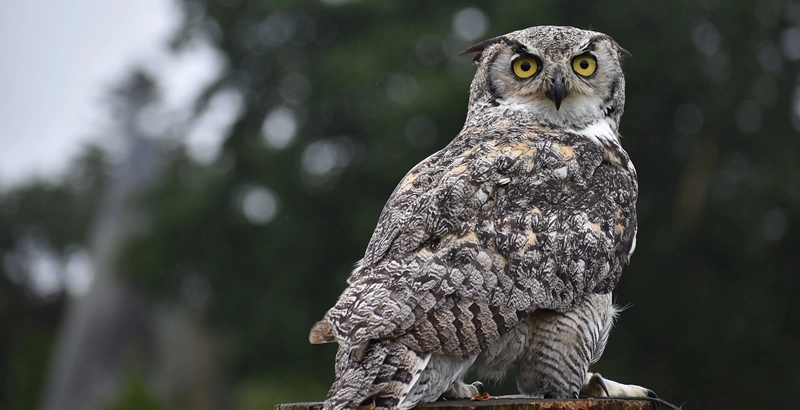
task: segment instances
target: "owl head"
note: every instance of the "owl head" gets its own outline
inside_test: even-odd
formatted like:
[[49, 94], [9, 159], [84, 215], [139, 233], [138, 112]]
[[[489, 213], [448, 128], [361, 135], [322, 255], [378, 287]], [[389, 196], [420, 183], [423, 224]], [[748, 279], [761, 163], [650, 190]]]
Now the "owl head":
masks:
[[536, 26], [487, 40], [468, 48], [463, 54], [471, 56], [478, 68], [470, 90], [470, 105], [467, 122], [485, 122], [488, 116], [498, 115], [502, 118], [517, 117], [551, 128], [582, 129], [605, 119], [616, 132], [623, 109], [625, 82], [621, 67], [621, 58], [631, 55], [606, 34], [571, 27], [549, 26]]

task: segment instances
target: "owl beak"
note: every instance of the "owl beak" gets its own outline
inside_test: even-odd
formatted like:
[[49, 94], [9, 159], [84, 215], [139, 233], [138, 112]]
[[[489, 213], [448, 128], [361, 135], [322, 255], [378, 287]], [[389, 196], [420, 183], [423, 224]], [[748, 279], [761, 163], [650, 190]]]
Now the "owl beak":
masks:
[[562, 100], [567, 96], [567, 93], [563, 77], [561, 73], [557, 72], [554, 79], [553, 83], [552, 88], [546, 91], [545, 94], [546, 97], [554, 102], [557, 111], [558, 109], [559, 111]]

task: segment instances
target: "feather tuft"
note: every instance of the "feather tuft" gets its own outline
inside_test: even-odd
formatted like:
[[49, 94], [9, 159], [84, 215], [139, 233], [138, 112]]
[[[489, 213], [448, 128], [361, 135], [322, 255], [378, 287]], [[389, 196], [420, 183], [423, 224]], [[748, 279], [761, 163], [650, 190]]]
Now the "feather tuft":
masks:
[[309, 342], [312, 344], [320, 344], [331, 343], [336, 341], [331, 323], [327, 319], [323, 319], [315, 323], [311, 329], [309, 335]]

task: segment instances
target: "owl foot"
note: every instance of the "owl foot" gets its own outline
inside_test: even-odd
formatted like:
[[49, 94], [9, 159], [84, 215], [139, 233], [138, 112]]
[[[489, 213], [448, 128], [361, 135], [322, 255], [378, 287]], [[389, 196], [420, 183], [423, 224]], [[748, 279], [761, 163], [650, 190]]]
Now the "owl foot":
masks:
[[612, 380], [603, 378], [599, 373], [587, 373], [584, 384], [581, 390], [581, 394], [596, 397], [646, 397], [655, 398], [659, 397], [651, 390], [637, 385], [627, 385], [616, 382]]
[[446, 392], [442, 394], [442, 398], [447, 399], [453, 399], [470, 398], [481, 395], [484, 391], [484, 386], [480, 381], [476, 381], [471, 384], [467, 384], [459, 380], [454, 383]]

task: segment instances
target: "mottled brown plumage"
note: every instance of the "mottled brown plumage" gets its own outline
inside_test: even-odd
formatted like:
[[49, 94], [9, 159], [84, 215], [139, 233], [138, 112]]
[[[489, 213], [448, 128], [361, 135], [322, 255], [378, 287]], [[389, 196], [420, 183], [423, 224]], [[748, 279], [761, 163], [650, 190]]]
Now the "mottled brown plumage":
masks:
[[[467, 50], [479, 67], [470, 89], [470, 104], [465, 127], [448, 146], [416, 165], [403, 179], [387, 201], [364, 257], [348, 280], [349, 286], [308, 336], [312, 343], [339, 342], [335, 381], [326, 400], [325, 408], [353, 408], [370, 399], [380, 408], [408, 408], [421, 401], [434, 400], [443, 394], [460, 397], [478, 392], [460, 379], [476, 359], [486, 375], [497, 376], [513, 367], [519, 374], [521, 392], [530, 396], [575, 396], [586, 378], [589, 363], [597, 360], [605, 345], [614, 314], [609, 298], [635, 245], [637, 183], [635, 169], [619, 143], [618, 122], [624, 107], [624, 80], [619, 61], [626, 52], [605, 34], [564, 27], [543, 26], [523, 30], [483, 42]], [[539, 358], [561, 355], [572, 364], [551, 369]], [[568, 333], [554, 331], [558, 326], [571, 328]]]

